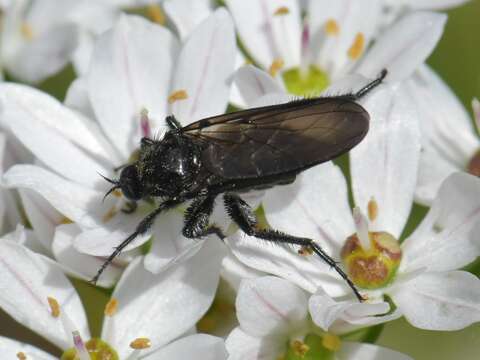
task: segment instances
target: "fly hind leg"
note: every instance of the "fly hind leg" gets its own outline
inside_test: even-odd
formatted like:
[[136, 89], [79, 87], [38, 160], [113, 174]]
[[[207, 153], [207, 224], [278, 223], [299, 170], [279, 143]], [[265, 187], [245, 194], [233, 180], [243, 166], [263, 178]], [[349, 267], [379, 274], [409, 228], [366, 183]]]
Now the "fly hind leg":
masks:
[[226, 210], [231, 218], [247, 235], [256, 237], [268, 241], [279, 244], [285, 244], [298, 245], [307, 250], [311, 251], [317, 255], [337, 272], [348, 284], [353, 291], [355, 295], [360, 301], [364, 300], [362, 296], [347, 275], [329, 255], [316, 243], [311, 239], [293, 236], [276, 230], [268, 229], [259, 229], [257, 226], [257, 220], [249, 205], [237, 195], [228, 193], [224, 195], [224, 202]]
[[183, 235], [188, 238], [200, 238], [212, 234], [216, 235], [223, 240], [225, 236], [220, 228], [209, 223], [211, 214], [213, 210], [216, 195], [212, 195], [208, 194], [208, 195], [196, 198], [187, 210], [185, 214], [185, 223], [182, 232]]

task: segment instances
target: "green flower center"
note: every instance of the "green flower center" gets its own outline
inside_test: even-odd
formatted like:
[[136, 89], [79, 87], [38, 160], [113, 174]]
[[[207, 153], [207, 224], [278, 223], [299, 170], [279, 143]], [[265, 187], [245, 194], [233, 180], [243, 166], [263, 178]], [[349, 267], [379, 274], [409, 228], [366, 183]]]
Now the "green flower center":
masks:
[[[109, 344], [102, 340], [98, 338], [94, 338], [86, 342], [85, 346], [92, 360], [119, 360], [118, 354]], [[60, 359], [63, 360], [78, 360], [77, 350], [74, 348], [70, 348], [65, 351], [62, 355]]]
[[356, 233], [347, 238], [341, 252], [341, 257], [347, 269], [348, 274], [354, 284], [363, 289], [376, 289], [384, 287], [393, 281], [401, 261], [402, 253], [398, 240], [393, 236], [386, 232], [369, 232], [370, 247], [366, 250], [362, 245]]
[[293, 68], [286, 71], [282, 74], [284, 82], [289, 93], [301, 96], [318, 96], [323, 90], [329, 86], [330, 82], [327, 73], [321, 70], [314, 65], [309, 65], [309, 67], [304, 71], [298, 68]]

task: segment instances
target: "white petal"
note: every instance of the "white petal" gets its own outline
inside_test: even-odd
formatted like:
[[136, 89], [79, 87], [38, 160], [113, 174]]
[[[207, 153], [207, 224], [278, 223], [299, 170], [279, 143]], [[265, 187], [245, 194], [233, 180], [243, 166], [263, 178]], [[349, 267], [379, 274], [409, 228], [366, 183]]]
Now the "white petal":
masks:
[[234, 70], [236, 49], [233, 24], [229, 14], [221, 7], [207, 19], [198, 26], [189, 38], [182, 49], [178, 61], [178, 65], [175, 71], [172, 92], [184, 90], [187, 95], [186, 99], [176, 101], [171, 106], [171, 111], [181, 123], [185, 125], [197, 120], [222, 113], [225, 111], [230, 93], [231, 84]]
[[[274, 60], [278, 59], [282, 59], [286, 69], [300, 65], [301, 39], [302, 30], [299, 4], [293, 0], [269, 0], [265, 1], [249, 0], [227, 0], [225, 2], [231, 12], [234, 19], [237, 30], [248, 54], [254, 58], [263, 69], [268, 69]], [[275, 15], [276, 11], [284, 8], [288, 9], [288, 13]]]
[[3, 184], [8, 187], [15, 187], [31, 189], [37, 192], [47, 200], [60, 212], [73, 221], [88, 227], [102, 224], [101, 219], [111, 206], [111, 200], [107, 199], [102, 203], [103, 194], [66, 180], [40, 167], [31, 165], [16, 165], [9, 170], [3, 177]]
[[141, 358], [147, 360], [178, 360], [191, 359], [214, 360], [223, 360], [227, 358], [227, 354], [225, 346], [224, 340], [220, 338], [204, 334], [197, 334], [179, 339], [157, 351], [156, 352]]
[[237, 292], [241, 282], [244, 279], [251, 279], [267, 275], [264, 273], [256, 270], [252, 268], [245, 265], [236, 258], [230, 250], [227, 256], [223, 259], [222, 264], [221, 276], [230, 286], [233, 289]]
[[116, 348], [120, 358], [124, 359], [133, 350], [127, 345], [134, 339], [140, 337], [148, 337], [151, 341], [152, 347], [144, 353], [154, 351], [186, 332], [198, 321], [211, 305], [219, 279], [220, 264], [226, 250], [219, 242], [212, 241], [206, 243], [198, 253], [186, 261], [172, 267], [161, 273], [155, 275], [145, 270], [143, 264], [143, 260], [140, 256], [130, 264], [116, 287], [112, 297], [118, 300], [119, 304], [118, 311], [113, 317], [107, 317], [104, 322], [102, 333], [102, 337]]
[[398, 238], [408, 218], [412, 204], [416, 181], [420, 151], [420, 133], [418, 125], [418, 115], [411, 103], [410, 98], [406, 92], [400, 89], [395, 92], [386, 87], [376, 91], [367, 97], [363, 104], [371, 116], [369, 132], [364, 140], [350, 152], [351, 159], [350, 164], [354, 199], [357, 206], [366, 214], [368, 203], [373, 197], [378, 205], [378, 217], [371, 225], [371, 231], [386, 231]]
[[35, 83], [60, 71], [68, 62], [77, 44], [78, 40], [77, 26], [70, 24], [62, 24], [54, 27], [24, 45], [14, 58], [9, 58], [5, 65], [14, 77], [26, 82]]
[[300, 176], [292, 185], [280, 186], [266, 192], [263, 203], [268, 223], [274, 228], [298, 236], [314, 239], [329, 253], [333, 256], [339, 256], [341, 246], [347, 237], [354, 233], [355, 229], [348, 201], [348, 193], [346, 181], [340, 169], [330, 161], [308, 170]]
[[5, 359], [14, 359], [18, 357], [18, 353], [22, 353], [26, 355], [26, 359], [31, 360], [54, 360], [58, 358], [45, 352], [40, 349], [28, 344], [17, 341], [6, 337], [0, 336], [0, 352]]
[[[153, 227], [152, 235], [153, 235], [151, 251], [145, 257], [145, 268], [151, 272], [157, 274], [169, 267], [194, 255], [199, 251], [205, 240], [201, 239], [188, 239], [182, 236], [182, 229], [184, 225], [183, 217], [178, 211], [170, 211], [157, 218]], [[216, 241], [216, 239], [211, 240]]]
[[47, 251], [51, 252], [51, 245], [53, 240], [53, 236], [55, 231], [55, 227], [63, 221], [66, 218], [56, 210], [42, 197], [37, 193], [32, 190], [26, 189], [19, 189], [20, 198], [27, 217], [35, 232], [39, 241]]
[[270, 273], [289, 280], [309, 292], [314, 293], [318, 286], [322, 286], [331, 296], [341, 296], [350, 293], [350, 289], [339, 276], [316, 256], [311, 256], [305, 257], [298, 254], [290, 246], [273, 245], [257, 238], [249, 236], [238, 230], [234, 235], [227, 237], [226, 241], [233, 253], [241, 262], [250, 267], [263, 272]]
[[76, 328], [85, 338], [89, 338], [87, 322], [80, 299], [73, 287], [61, 271], [50, 263], [47, 259], [30, 251], [22, 246], [3, 239], [0, 243], [0, 268], [2, 276], [0, 280], [0, 307], [17, 321], [41, 335], [54, 344], [64, 349], [71, 346], [71, 334], [65, 334], [60, 317], [55, 318], [51, 315], [47, 297], [54, 297], [60, 305], [63, 312], [74, 321]]
[[362, 60], [356, 71], [365, 76], [371, 78], [375, 78], [382, 69], [386, 68], [389, 72], [386, 80], [390, 82], [399, 81], [406, 78], [411, 75], [418, 66], [425, 61], [432, 51], [443, 33], [443, 29], [447, 19], [446, 15], [429, 12], [417, 12], [406, 15], [379, 37], [375, 43]]
[[343, 342], [341, 348], [336, 354], [338, 360], [382, 360], [386, 359], [391, 360], [413, 360], [413, 358], [399, 352], [375, 345], [363, 343]]
[[433, 9], [431, 10], [438, 9], [436, 10], [446, 9], [462, 5], [468, 2], [470, 0], [399, 0], [387, 0], [387, 4], [391, 2], [400, 6], [407, 6], [411, 9]]
[[91, 103], [104, 131], [126, 160], [129, 156], [132, 150], [137, 147], [140, 136], [140, 114], [143, 109], [147, 109], [153, 128], [163, 125], [167, 110], [167, 98], [173, 65], [178, 49], [177, 41], [167, 29], [135, 16], [122, 16], [114, 27], [99, 38], [94, 51], [90, 71], [88, 75], [88, 89]]
[[452, 271], [450, 272], [426, 273], [400, 285], [391, 295], [395, 303], [412, 325], [419, 328], [431, 330], [444, 330], [448, 331], [462, 329], [473, 323], [480, 321], [480, 306], [478, 300], [480, 296], [480, 281], [475, 275], [462, 271]]
[[[74, 241], [74, 245], [77, 250], [83, 253], [96, 256], [107, 256], [111, 254], [114, 248], [118, 246], [130, 235], [134, 232], [137, 226], [147, 214], [137, 211], [132, 214], [117, 213], [111, 220], [106, 223], [99, 224], [100, 226], [88, 229], [79, 234]], [[129, 245], [125, 247], [124, 251], [128, 251], [140, 246], [149, 240], [151, 236], [152, 231], [151, 229], [145, 233], [137, 236]]]
[[237, 70], [234, 81], [238, 89], [240, 94], [246, 103], [246, 104], [250, 105], [263, 96], [272, 93], [284, 93], [284, 90], [279, 82], [278, 82], [267, 73], [251, 65], [246, 65]]
[[277, 360], [281, 354], [285, 352], [286, 348], [286, 339], [282, 338], [270, 337], [261, 338], [252, 336], [242, 331], [240, 327], [237, 327], [231, 332], [226, 340], [226, 345], [229, 355], [228, 360], [241, 360], [250, 359], [273, 360]]
[[64, 104], [68, 107], [77, 111], [90, 118], [95, 118], [94, 112], [88, 96], [87, 81], [86, 77], [79, 77], [72, 82], [69, 87], [65, 96]]
[[480, 245], [478, 241], [478, 231], [480, 223], [480, 178], [464, 173], [455, 173], [446, 179], [440, 189], [438, 195], [426, 217], [415, 231], [403, 244], [403, 253], [402, 268], [409, 271], [425, 267], [432, 271], [444, 271], [458, 269], [475, 260], [480, 254]]
[[[81, 230], [76, 224], [67, 224], [58, 226], [55, 232], [55, 236], [53, 240], [52, 249], [55, 259], [65, 268], [67, 273], [76, 277], [79, 277], [84, 280], [88, 280], [92, 279], [104, 262], [105, 259], [83, 254], [75, 250], [73, 246], [73, 241]], [[120, 277], [123, 267], [118, 267], [114, 261], [103, 273], [96, 285], [106, 287], [112, 287]]]
[[[309, 1], [308, 13], [309, 39], [312, 61], [328, 72], [330, 76], [336, 78], [347, 70], [346, 67], [350, 67], [356, 59], [353, 59], [348, 56], [348, 52], [354, 43], [357, 36], [361, 34], [364, 40], [363, 51], [370, 41], [378, 21], [381, 8], [381, 1], [376, 0], [369, 2], [369, 6], [365, 7], [361, 2], [348, 0], [338, 0], [333, 2], [326, 0], [318, 0], [316, 1]], [[326, 27], [327, 21], [335, 21], [339, 29], [339, 33], [334, 35], [326, 33]]]
[[200, 24], [204, 20], [213, 12], [211, 0], [197, 0], [192, 2], [191, 0], [167, 0], [163, 2], [164, 10], [174, 24], [181, 39], [184, 40], [192, 33], [196, 26]]
[[64, 106], [57, 100], [49, 95], [31, 87], [10, 83], [0, 84], [0, 100], [4, 121], [10, 123], [22, 120], [31, 122], [36, 122], [56, 132], [76, 145], [106, 162], [110, 161], [112, 154], [104, 143], [106, 143], [98, 128], [92, 121], [69, 109]]
[[390, 309], [389, 303], [384, 302], [372, 304], [370, 303], [360, 303], [356, 300], [350, 301], [336, 301], [331, 298], [319, 287], [316, 294], [310, 297], [308, 305], [310, 313], [314, 322], [325, 331], [329, 330], [336, 320], [342, 320], [351, 324], [361, 324], [365, 326], [371, 325], [378, 322], [382, 317], [381, 315], [386, 314]]
[[265, 336], [285, 336], [302, 328], [306, 323], [308, 310], [307, 307], [307, 296], [305, 292], [287, 280], [271, 276], [261, 277], [262, 278], [244, 280], [240, 285], [236, 301], [237, 318], [243, 331], [251, 335], [260, 337]]

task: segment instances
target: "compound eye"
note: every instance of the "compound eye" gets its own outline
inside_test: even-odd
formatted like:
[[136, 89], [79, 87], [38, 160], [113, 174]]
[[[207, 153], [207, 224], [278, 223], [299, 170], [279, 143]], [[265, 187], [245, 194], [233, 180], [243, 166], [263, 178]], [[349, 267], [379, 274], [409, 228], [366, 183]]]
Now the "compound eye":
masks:
[[131, 200], [141, 200], [143, 193], [143, 187], [140, 181], [136, 167], [133, 165], [129, 165], [122, 170], [120, 177], [119, 184], [122, 191], [125, 196], [126, 197]]

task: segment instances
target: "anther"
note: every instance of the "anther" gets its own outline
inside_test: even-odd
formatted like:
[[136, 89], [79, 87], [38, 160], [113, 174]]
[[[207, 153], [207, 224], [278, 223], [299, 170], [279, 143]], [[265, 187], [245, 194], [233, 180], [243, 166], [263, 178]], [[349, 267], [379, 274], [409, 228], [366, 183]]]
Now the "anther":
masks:
[[283, 68], [284, 64], [284, 62], [282, 59], [278, 58], [276, 60], [275, 58], [269, 68], [269, 74], [273, 77], [275, 77], [279, 71]]
[[308, 256], [313, 254], [313, 249], [309, 246], [303, 246], [298, 250], [298, 254], [302, 256]]
[[364, 49], [365, 43], [365, 39], [363, 33], [357, 33], [354, 40], [352, 45], [351, 46], [348, 51], [348, 56], [353, 60], [357, 60], [362, 54]]
[[151, 20], [156, 23], [160, 25], [165, 25], [166, 23], [166, 18], [164, 13], [159, 5], [151, 4], [147, 6], [147, 14], [150, 19]]
[[278, 16], [279, 15], [286, 15], [290, 13], [290, 11], [288, 7], [284, 6], [277, 8], [275, 12], [274, 11], [274, 15]]
[[117, 210], [116, 210], [115, 206], [112, 206], [102, 218], [103, 223], [107, 223], [110, 220], [117, 214]]
[[304, 357], [310, 349], [310, 347], [306, 344], [303, 342], [299, 340], [294, 340], [291, 345], [292, 349], [293, 349], [294, 353], [300, 357]]
[[146, 349], [150, 347], [151, 347], [151, 342], [149, 338], [137, 338], [130, 343], [130, 347], [133, 349], [138, 350]]
[[111, 317], [116, 314], [116, 313], [118, 309], [118, 300], [114, 298], [111, 298], [106, 305], [104, 311], [105, 316], [107, 316]]
[[175, 91], [169, 95], [168, 99], [168, 103], [172, 104], [173, 103], [177, 101], [187, 99], [188, 97], [186, 90], [182, 89], [180, 90]]
[[65, 216], [64, 216], [60, 219], [59, 224], [69, 224], [73, 223], [73, 221], [67, 217]]
[[340, 28], [336, 20], [334, 19], [328, 19], [325, 24], [325, 30], [327, 34], [327, 35], [336, 36], [340, 33]]
[[375, 197], [371, 197], [370, 201], [368, 203], [368, 217], [371, 222], [373, 222], [378, 216], [378, 204], [374, 198]]
[[52, 317], [57, 318], [60, 316], [60, 306], [58, 302], [55, 298], [51, 297], [47, 297], [47, 300], [50, 307]]
[[19, 360], [27, 360], [27, 356], [24, 354], [26, 353], [20, 352], [19, 351], [16, 355]]
[[20, 30], [22, 35], [28, 40], [32, 40], [34, 36], [33, 30], [31, 26], [30, 25], [26, 23], [22, 23], [21, 25], [21, 29]]
[[339, 337], [337, 335], [329, 333], [327, 333], [323, 335], [322, 340], [322, 345], [327, 349], [333, 352], [337, 352], [340, 349], [341, 345], [341, 341]]

